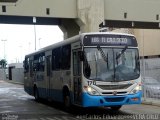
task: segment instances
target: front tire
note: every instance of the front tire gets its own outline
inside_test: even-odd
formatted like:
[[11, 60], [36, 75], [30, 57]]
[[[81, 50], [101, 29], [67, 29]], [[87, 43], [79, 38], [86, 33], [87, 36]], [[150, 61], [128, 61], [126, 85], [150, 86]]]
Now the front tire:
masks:
[[70, 111], [71, 107], [71, 101], [69, 91], [67, 90], [68, 91], [64, 91], [63, 96], [63, 100], [64, 108], [66, 111]]
[[34, 88], [34, 93], [35, 101], [37, 101], [38, 102], [40, 98], [39, 97], [39, 93], [37, 87]]
[[71, 105], [70, 100], [70, 96], [68, 95], [64, 97], [64, 104], [65, 108], [70, 108]]

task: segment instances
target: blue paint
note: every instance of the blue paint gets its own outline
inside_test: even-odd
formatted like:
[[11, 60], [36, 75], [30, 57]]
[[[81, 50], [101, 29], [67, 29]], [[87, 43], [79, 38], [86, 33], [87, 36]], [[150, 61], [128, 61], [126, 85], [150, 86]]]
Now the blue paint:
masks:
[[[140, 104], [141, 102], [142, 91], [139, 91], [139, 92], [135, 94], [131, 94], [120, 96], [116, 95], [118, 96], [92, 96], [87, 93], [83, 93], [82, 96], [82, 107], [91, 107], [108, 106], [123, 105], [136, 104]], [[50, 89], [51, 90], [43, 88], [38, 88], [39, 96], [41, 98], [48, 99], [48, 98], [55, 101], [62, 102], [63, 102], [63, 95], [62, 90]], [[33, 95], [33, 89], [30, 87], [25, 87], [25, 90], [28, 94]], [[71, 103], [74, 104], [73, 99], [73, 94], [74, 93], [70, 92], [71, 98]], [[130, 100], [133, 98], [139, 98], [139, 100], [137, 101]]]
[[[134, 94], [130, 94], [122, 96], [92, 96], [87, 93], [83, 93], [83, 101], [82, 106], [85, 107], [92, 107], [105, 106], [109, 106], [120, 105], [135, 104], [139, 104], [141, 103], [141, 99], [142, 93], [140, 90], [138, 93]], [[130, 99], [132, 98], [136, 98], [135, 97], [140, 99], [138, 101], [134, 101]]]

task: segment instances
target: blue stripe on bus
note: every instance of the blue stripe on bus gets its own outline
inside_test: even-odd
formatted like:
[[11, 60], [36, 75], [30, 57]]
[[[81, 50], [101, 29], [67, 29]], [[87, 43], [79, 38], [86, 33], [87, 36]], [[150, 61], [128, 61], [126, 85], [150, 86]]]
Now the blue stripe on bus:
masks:
[[[142, 93], [140, 90], [138, 93], [134, 94], [130, 94], [123, 96], [92, 96], [87, 93], [83, 93], [83, 104], [82, 102], [83, 107], [91, 107], [106, 106], [111, 106], [120, 105], [135, 104], [139, 104], [141, 103], [141, 99]], [[138, 100], [137, 101], [131, 100], [134, 98], [138, 98]]]
[[[82, 93], [82, 107], [90, 107], [107, 106], [123, 105], [132, 104], [139, 104], [141, 103], [141, 99], [142, 93], [140, 90], [138, 93], [134, 94], [130, 94], [123, 96], [117, 96], [119, 95], [115, 96], [92, 96], [87, 93]], [[63, 102], [63, 97], [62, 90], [51, 89], [50, 92], [51, 94], [50, 95], [52, 100], [60, 102]], [[39, 94], [40, 97], [43, 98], [47, 98], [47, 92], [45, 88], [38, 88]], [[33, 91], [31, 87], [25, 87], [25, 90], [28, 94], [33, 95]], [[74, 105], [73, 100], [73, 93], [69, 93], [71, 94], [71, 101]], [[132, 98], [138, 98], [138, 100], [136, 101], [132, 100]]]

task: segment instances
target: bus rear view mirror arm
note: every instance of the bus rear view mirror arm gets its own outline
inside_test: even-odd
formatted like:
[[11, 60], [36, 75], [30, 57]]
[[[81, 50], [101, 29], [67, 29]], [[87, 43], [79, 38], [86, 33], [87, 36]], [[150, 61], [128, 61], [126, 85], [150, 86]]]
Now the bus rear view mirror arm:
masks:
[[84, 51], [79, 51], [79, 55], [80, 61], [84, 61]]

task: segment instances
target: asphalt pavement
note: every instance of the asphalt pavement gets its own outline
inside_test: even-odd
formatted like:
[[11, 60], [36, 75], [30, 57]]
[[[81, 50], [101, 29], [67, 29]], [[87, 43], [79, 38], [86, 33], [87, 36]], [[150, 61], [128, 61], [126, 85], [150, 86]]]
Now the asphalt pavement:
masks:
[[140, 104], [142, 105], [127, 105], [122, 107], [120, 111], [111, 111], [111, 109], [107, 108], [87, 108], [73, 107], [71, 111], [67, 112], [64, 109], [62, 104], [61, 103], [45, 101], [45, 100], [38, 102], [35, 101], [33, 97], [24, 92], [24, 90], [23, 85], [10, 83], [1, 80], [0, 83], [0, 120], [74, 120], [89, 119], [87, 120], [98, 119], [115, 120], [117, 119], [122, 120], [126, 119], [127, 120], [147, 120], [145, 119], [152, 120], [159, 120], [160, 118], [160, 107], [156, 106], [148, 105]]

